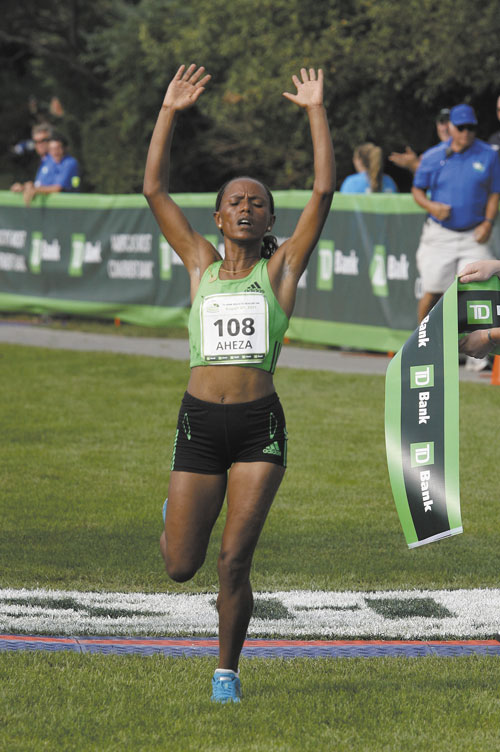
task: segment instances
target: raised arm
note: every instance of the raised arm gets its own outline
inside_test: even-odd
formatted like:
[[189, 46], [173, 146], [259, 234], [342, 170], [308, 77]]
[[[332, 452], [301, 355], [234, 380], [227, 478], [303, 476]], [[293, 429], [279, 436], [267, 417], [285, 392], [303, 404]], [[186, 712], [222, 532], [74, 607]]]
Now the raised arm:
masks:
[[388, 159], [400, 168], [406, 169], [414, 173], [418, 168], [420, 161], [420, 157], [410, 146], [406, 146], [404, 153], [392, 152], [388, 157]]
[[213, 246], [191, 227], [187, 219], [179, 207], [173, 200], [169, 193], [170, 152], [175, 125], [178, 113], [193, 106], [203, 92], [210, 78], [203, 67], [197, 68], [194, 64], [186, 68], [183, 64], [178, 70], [168, 87], [151, 139], [146, 163], [143, 190], [145, 196], [164, 236], [181, 258], [191, 276], [192, 290], [208, 265], [219, 257]]
[[335, 187], [336, 173], [334, 151], [323, 98], [323, 71], [301, 68], [300, 77], [293, 76], [292, 80], [297, 89], [296, 94], [285, 92], [282, 96], [306, 110], [309, 120], [314, 159], [314, 180], [312, 194], [301, 215], [292, 236], [280, 247], [269, 262], [269, 274], [279, 301], [286, 312], [290, 314], [294, 303], [297, 284], [318, 241], [330, 209]]

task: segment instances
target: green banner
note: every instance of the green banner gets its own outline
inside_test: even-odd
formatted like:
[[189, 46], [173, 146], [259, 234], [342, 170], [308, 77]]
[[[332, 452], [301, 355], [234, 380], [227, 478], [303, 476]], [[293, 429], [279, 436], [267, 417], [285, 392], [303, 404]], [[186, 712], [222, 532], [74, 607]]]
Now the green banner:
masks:
[[458, 335], [478, 329], [500, 326], [500, 280], [496, 276], [487, 282], [463, 285], [455, 281], [391, 361], [386, 375], [385, 424], [387, 461], [393, 495], [407, 544], [412, 548], [462, 532], [459, 487], [459, 414]]
[[[19, 195], [0, 191], [0, 310], [83, 315], [107, 318], [117, 317], [129, 322], [151, 326], [186, 324], [189, 306], [189, 278], [179, 258], [164, 239], [143, 196], [104, 196], [85, 194], [60, 194], [36, 198], [31, 207], [26, 209]], [[421, 291], [414, 258], [425, 216], [409, 194], [340, 195], [336, 195], [316, 250], [299, 284], [294, 312], [287, 337], [313, 343], [380, 351], [395, 351], [406, 341], [416, 324], [417, 301]], [[213, 221], [215, 194], [179, 194], [174, 197], [194, 227], [222, 249], [221, 240]], [[305, 191], [275, 191], [276, 217], [275, 231], [280, 241], [290, 236], [311, 193]]]

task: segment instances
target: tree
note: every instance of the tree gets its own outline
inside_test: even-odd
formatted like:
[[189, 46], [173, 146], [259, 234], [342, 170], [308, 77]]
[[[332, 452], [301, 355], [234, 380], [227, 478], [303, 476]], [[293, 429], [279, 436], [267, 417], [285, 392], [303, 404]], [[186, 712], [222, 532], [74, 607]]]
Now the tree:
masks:
[[[114, 9], [128, 3], [123, 0], [103, 0], [88, 2], [84, 0], [68, 0], [63, 3], [51, 0], [40, 3], [35, 0], [4, 0], [4, 23], [0, 32], [0, 54], [3, 97], [11, 116], [0, 125], [0, 142], [3, 155], [8, 155], [10, 146], [21, 137], [28, 138], [31, 125], [39, 119], [49, 120], [65, 133], [76, 156], [85, 164], [85, 157], [81, 148], [82, 123], [102, 97], [102, 87], [105, 71], [94, 66], [88, 54], [88, 41], [95, 29], [112, 23]], [[4, 184], [8, 173], [17, 167], [11, 158], [4, 156], [0, 168]], [[62, 102], [63, 115], [58, 117], [49, 111], [48, 103], [54, 95]], [[29, 101], [37, 103], [29, 108]]]
[[[168, 82], [181, 62], [204, 64], [214, 78], [198, 105], [180, 118], [173, 148], [172, 190], [182, 191], [214, 191], [228, 177], [241, 172], [256, 174], [274, 188], [302, 188], [311, 186], [311, 150], [306, 118], [280, 95], [291, 86], [291, 75], [303, 66], [324, 67], [327, 83], [327, 102], [337, 155], [339, 180], [352, 171], [352, 148], [371, 139], [387, 153], [410, 144], [419, 152], [435, 143], [434, 117], [441, 107], [468, 100], [477, 110], [480, 122], [479, 136], [488, 136], [497, 126], [494, 107], [497, 94], [497, 44], [500, 28], [497, 0], [485, 0], [480, 12], [466, 0], [254, 0], [72, 0], [65, 3], [8, 0], [7, 25], [0, 33], [1, 80], [12, 108], [0, 125], [3, 155], [26, 127], [26, 100], [33, 91], [43, 99], [57, 93], [65, 108], [65, 129], [84, 170], [84, 188], [101, 192], [140, 192], [148, 141]], [[6, 173], [7, 157], [3, 157], [0, 173]], [[404, 185], [404, 176], [399, 172], [395, 177]]]

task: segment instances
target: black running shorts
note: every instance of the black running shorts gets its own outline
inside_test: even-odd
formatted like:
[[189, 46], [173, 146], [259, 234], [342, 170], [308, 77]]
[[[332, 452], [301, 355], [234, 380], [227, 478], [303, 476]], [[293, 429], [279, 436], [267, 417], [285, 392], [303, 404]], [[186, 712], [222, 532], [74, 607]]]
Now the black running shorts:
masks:
[[266, 461], [286, 468], [287, 442], [287, 433], [283, 409], [276, 393], [248, 403], [224, 404], [201, 401], [186, 392], [181, 403], [173, 451], [171, 470], [208, 474], [222, 474], [235, 462], [255, 462]]

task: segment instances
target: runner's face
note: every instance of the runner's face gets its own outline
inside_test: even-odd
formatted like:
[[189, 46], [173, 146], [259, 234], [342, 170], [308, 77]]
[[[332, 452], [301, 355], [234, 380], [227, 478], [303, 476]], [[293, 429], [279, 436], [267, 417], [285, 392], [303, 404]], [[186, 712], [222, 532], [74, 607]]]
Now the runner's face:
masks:
[[271, 215], [268, 195], [264, 187], [259, 182], [249, 179], [237, 179], [228, 184], [223, 195], [219, 211], [214, 213], [215, 220], [219, 228], [228, 239], [243, 240], [261, 239], [272, 226], [274, 219]]

